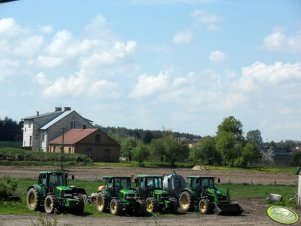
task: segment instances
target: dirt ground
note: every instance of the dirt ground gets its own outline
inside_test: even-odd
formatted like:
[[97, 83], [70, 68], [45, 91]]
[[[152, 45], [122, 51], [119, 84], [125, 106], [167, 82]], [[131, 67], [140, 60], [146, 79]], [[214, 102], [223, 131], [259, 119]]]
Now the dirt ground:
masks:
[[[255, 198], [239, 198], [232, 201], [239, 203], [245, 211], [241, 216], [223, 216], [211, 214], [209, 215], [202, 215], [197, 212], [173, 215], [169, 214], [163, 214], [156, 218], [152, 217], [114, 216], [97, 217], [93, 216], [54, 215], [48, 216], [57, 219], [59, 225], [87, 225], [91, 226], [98, 225], [122, 225], [151, 226], [161, 226], [170, 225], [174, 226], [199, 225], [217, 226], [219, 225], [236, 226], [241, 225], [245, 226], [254, 225], [280, 225], [269, 218], [266, 214], [267, 205], [265, 204], [263, 199]], [[275, 174], [270, 174], [258, 172], [227, 171], [213, 170], [204, 170], [176, 169], [177, 173], [185, 177], [189, 175], [211, 175], [221, 179], [221, 182], [243, 183], [264, 184], [297, 184], [297, 176], [279, 173]], [[70, 174], [74, 174], [77, 179], [86, 180], [99, 180], [105, 175], [134, 175], [142, 173], [155, 174], [167, 174], [172, 172], [172, 169], [162, 168], [130, 168], [124, 167], [104, 168], [83, 168], [69, 168]], [[49, 167], [22, 167], [0, 166], [0, 178], [4, 176], [10, 176], [19, 178], [37, 178], [39, 170], [49, 170]], [[0, 226], [15, 226], [24, 225], [22, 226], [33, 225], [37, 217], [25, 215], [0, 215]], [[301, 217], [301, 209], [296, 209], [297, 214]], [[293, 225], [301, 225], [301, 219], [300, 221]]]

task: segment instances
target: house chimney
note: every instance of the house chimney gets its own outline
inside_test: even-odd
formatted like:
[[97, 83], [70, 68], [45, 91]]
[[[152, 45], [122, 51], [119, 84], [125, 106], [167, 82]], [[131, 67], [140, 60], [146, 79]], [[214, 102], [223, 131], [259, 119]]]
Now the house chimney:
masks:
[[55, 107], [55, 112], [59, 112], [63, 110], [62, 109], [61, 107]]
[[64, 107], [64, 111], [70, 111], [71, 109], [71, 107]]
[[39, 111], [36, 111], [36, 115], [39, 116]]

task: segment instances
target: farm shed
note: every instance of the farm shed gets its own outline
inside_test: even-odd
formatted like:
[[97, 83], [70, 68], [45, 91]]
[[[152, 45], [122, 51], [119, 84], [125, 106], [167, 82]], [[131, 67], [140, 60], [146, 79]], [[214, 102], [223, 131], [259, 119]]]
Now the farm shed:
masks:
[[115, 162], [119, 161], [120, 153], [120, 145], [105, 133], [99, 129], [95, 128], [83, 128], [81, 129], [72, 129], [68, 131], [62, 135], [49, 142], [49, 152], [61, 152], [62, 144], [64, 147], [64, 153], [73, 153], [84, 154], [91, 158], [94, 162], [95, 161]]

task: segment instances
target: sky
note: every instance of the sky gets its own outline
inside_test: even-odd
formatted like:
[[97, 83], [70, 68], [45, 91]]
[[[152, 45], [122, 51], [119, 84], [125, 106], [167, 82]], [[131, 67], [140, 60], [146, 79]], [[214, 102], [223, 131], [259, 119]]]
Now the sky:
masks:
[[29, 116], [35, 115], [38, 110], [41, 114], [54, 111], [54, 107], [70, 107], [97, 125], [158, 130], [166, 129], [204, 136], [215, 135], [219, 124], [227, 117], [233, 116], [242, 122], [244, 135], [251, 130], [260, 130], [264, 141], [301, 140], [301, 0], [254, 0], [250, 1], [230, 0], [93, 0], [86, 1], [73, 0], [21, 0], [0, 4], [0, 118], [9, 117], [16, 121]]

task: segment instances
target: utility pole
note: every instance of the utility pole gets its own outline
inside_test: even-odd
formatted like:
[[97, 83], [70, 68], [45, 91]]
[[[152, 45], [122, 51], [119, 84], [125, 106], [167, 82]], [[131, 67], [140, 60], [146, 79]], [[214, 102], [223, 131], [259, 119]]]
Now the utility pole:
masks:
[[63, 170], [64, 156], [64, 132], [65, 128], [62, 128], [63, 131], [62, 138], [61, 153], [61, 169], [63, 172], [64, 168]]

